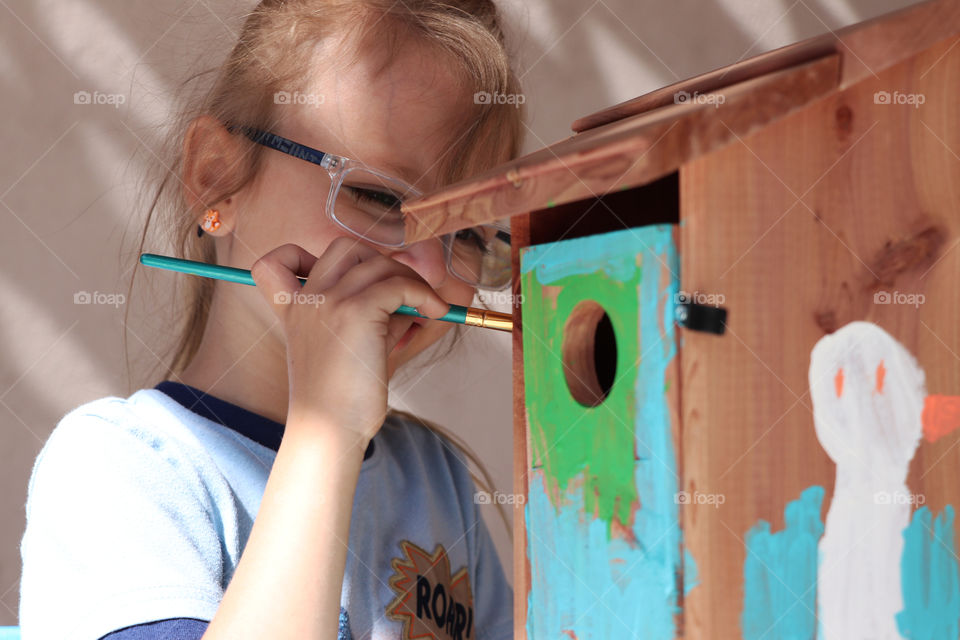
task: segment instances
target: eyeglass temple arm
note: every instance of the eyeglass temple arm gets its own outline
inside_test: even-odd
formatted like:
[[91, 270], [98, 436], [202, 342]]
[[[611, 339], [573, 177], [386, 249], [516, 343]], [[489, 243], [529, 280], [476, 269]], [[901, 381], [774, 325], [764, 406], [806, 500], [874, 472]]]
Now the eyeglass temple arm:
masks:
[[256, 143], [281, 152], [307, 161], [325, 167], [324, 159], [328, 154], [272, 133], [249, 127], [234, 125], [227, 125], [227, 129], [232, 133], [241, 133], [245, 135], [251, 140]]

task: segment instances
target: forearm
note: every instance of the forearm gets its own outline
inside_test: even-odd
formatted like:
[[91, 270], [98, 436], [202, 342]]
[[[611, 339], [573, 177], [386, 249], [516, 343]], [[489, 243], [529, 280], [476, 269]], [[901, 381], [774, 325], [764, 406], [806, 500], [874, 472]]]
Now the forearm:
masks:
[[279, 639], [323, 640], [336, 638], [353, 500], [366, 443], [356, 434], [337, 427], [305, 423], [304, 419], [290, 418], [267, 483], [259, 510], [240, 561], [213, 620], [203, 636], [204, 640], [239, 640], [270, 637]]

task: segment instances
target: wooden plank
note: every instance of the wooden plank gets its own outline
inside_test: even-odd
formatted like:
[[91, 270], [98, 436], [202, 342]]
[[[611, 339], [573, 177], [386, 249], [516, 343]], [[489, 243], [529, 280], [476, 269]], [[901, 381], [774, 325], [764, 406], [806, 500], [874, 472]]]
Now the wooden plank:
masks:
[[[682, 330], [682, 451], [685, 490], [724, 500], [684, 506], [684, 539], [697, 564], [699, 584], [687, 595], [685, 616], [686, 638], [715, 640], [753, 638], [741, 628], [745, 591], [754, 593], [745, 580], [748, 531], [773, 544], [786, 527], [784, 511], [791, 502], [792, 517], [814, 531], [833, 505], [836, 467], [816, 435], [809, 386], [811, 351], [818, 340], [856, 320], [877, 324], [920, 362], [929, 394], [960, 394], [960, 307], [955, 284], [960, 274], [960, 125], [956, 117], [960, 48], [956, 37], [789, 116], [724, 149], [695, 158], [680, 171], [682, 289], [698, 295], [720, 296], [729, 311], [727, 335], [720, 337]], [[960, 433], [953, 432], [934, 442], [921, 441], [910, 464], [907, 486], [934, 515], [960, 503]], [[799, 625], [815, 625], [817, 587], [798, 588], [794, 576], [775, 567], [761, 572], [778, 592], [795, 608], [784, 619], [796, 634]], [[862, 573], [863, 583], [847, 591], [851, 604], [873, 596], [879, 582]], [[924, 296], [922, 304], [885, 304], [883, 296], [899, 296], [902, 303]], [[785, 637], [773, 621], [767, 639]], [[853, 637], [833, 630], [818, 638]], [[870, 461], [874, 472], [885, 473], [883, 462]], [[756, 528], [769, 522], [769, 536]], [[822, 486], [821, 497], [806, 491]], [[935, 599], [943, 590], [929, 589]]]
[[412, 242], [521, 213], [554, 207], [561, 204], [645, 184], [677, 170], [684, 162], [736, 140], [829, 93], [837, 85], [839, 56], [830, 56], [730, 86], [700, 102], [694, 101], [625, 120], [572, 137], [508, 163], [483, 174], [404, 205], [406, 216], [406, 240]]
[[[678, 280], [673, 225], [656, 225], [529, 247], [522, 252], [520, 277], [524, 294], [523, 351], [530, 465], [526, 512], [527, 544], [531, 573], [526, 638], [646, 638], [652, 640], [670, 640], [683, 631], [682, 608], [684, 559], [677, 495], [679, 477], [676, 454], [678, 388], [673, 314]], [[605, 311], [610, 323], [616, 347], [593, 330]], [[616, 354], [615, 361], [594, 359], [605, 347]]]
[[[528, 496], [528, 485], [529, 453], [527, 443], [527, 425], [524, 398], [524, 377], [522, 339], [523, 334], [522, 305], [514, 303], [513, 307], [514, 323], [512, 334], [513, 428], [513, 493], [524, 496]], [[530, 567], [526, 548], [525, 501], [515, 500], [513, 515], [513, 550], [514, 636], [515, 640], [526, 640], [527, 601], [530, 588]], [[516, 301], [522, 300], [520, 278], [520, 249], [530, 244], [530, 215], [521, 215], [511, 218], [511, 260], [513, 277], [512, 288]]]
[[575, 120], [571, 125], [572, 131], [581, 132], [628, 117], [674, 104], [674, 96], [682, 90], [690, 94], [716, 91], [726, 86], [790, 67], [832, 53], [840, 54], [842, 60], [839, 87], [846, 88], [921, 52], [937, 43], [960, 33], [960, 4], [953, 0], [935, 0], [906, 8], [762, 54], [659, 89]]

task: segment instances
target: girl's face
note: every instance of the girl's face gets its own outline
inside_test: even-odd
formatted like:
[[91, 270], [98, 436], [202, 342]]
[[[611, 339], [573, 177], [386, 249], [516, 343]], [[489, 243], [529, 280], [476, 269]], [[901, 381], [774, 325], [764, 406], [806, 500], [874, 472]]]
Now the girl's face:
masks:
[[[281, 122], [272, 132], [325, 152], [348, 157], [401, 179], [425, 193], [437, 187], [439, 161], [457, 144], [450, 132], [455, 131], [471, 98], [437, 56], [409, 45], [375, 78], [374, 61], [361, 57], [354, 66], [337, 68], [326, 62], [337, 57], [335, 44], [320, 48], [307, 89], [289, 90], [290, 98], [274, 106]], [[342, 236], [357, 238], [328, 218], [325, 209], [330, 187], [329, 174], [319, 166], [273, 150], [263, 149], [263, 164], [257, 179], [232, 197], [235, 214], [224, 229], [227, 253], [219, 253], [221, 262], [248, 268], [257, 258], [283, 243], [297, 243], [315, 256], [322, 254], [333, 239]], [[469, 306], [475, 293], [474, 287], [447, 273], [441, 241], [435, 238], [399, 250], [369, 245], [416, 270], [447, 302]], [[399, 344], [388, 356], [389, 374], [443, 336], [453, 325], [447, 322], [425, 321], [405, 344]], [[244, 291], [252, 311], [259, 314], [270, 325], [276, 319], [257, 291]]]

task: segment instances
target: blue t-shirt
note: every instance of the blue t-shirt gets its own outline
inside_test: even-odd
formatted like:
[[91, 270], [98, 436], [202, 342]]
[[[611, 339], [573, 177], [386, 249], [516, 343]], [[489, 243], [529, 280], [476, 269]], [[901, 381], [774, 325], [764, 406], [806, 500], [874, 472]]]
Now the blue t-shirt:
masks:
[[[23, 564], [19, 618], [23, 640], [199, 638], [214, 615], [246, 544], [282, 436], [283, 425], [182, 384], [166, 382], [156, 388], [139, 390], [127, 398], [107, 397], [79, 406], [60, 421], [38, 455], [29, 480], [26, 508], [27, 524], [20, 547]], [[512, 638], [512, 594], [488, 531], [474, 501], [475, 488], [464, 461], [449, 440], [399, 415], [390, 414], [365, 454], [355, 492], [341, 602], [339, 638], [468, 640]]]

